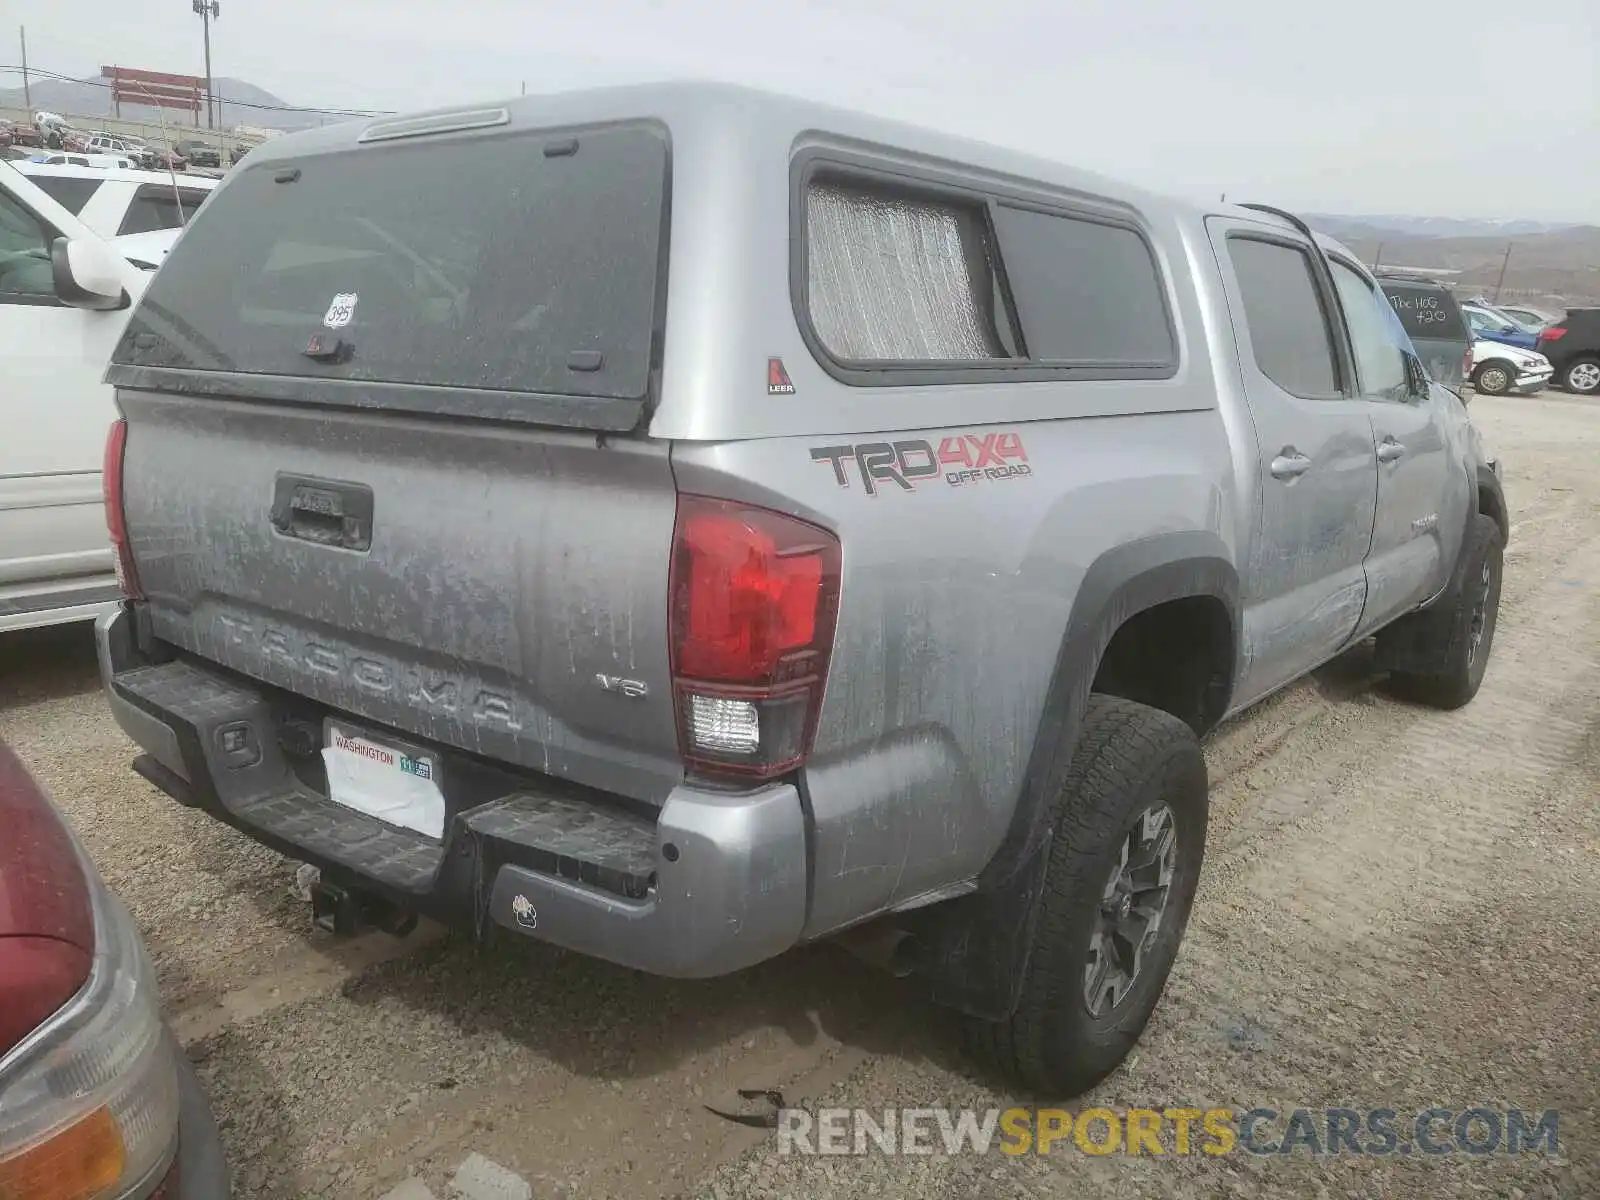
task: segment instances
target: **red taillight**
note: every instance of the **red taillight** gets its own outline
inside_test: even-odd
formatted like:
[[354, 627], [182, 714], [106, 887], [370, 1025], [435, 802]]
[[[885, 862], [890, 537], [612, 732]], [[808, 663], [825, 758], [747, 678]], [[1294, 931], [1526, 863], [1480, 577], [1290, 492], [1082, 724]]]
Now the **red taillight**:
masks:
[[1541, 331], [1539, 337], [1539, 341], [1554, 341], [1564, 336], [1568, 331], [1564, 326], [1551, 326]]
[[841, 550], [837, 537], [820, 527], [770, 510], [702, 496], [679, 496], [670, 583], [671, 655], [681, 751], [688, 766], [707, 771], [766, 778], [793, 769], [809, 752], [827, 674], [838, 608]]
[[1474, 360], [1473, 347], [1470, 339], [1464, 353], [1462, 368], [1463, 378], [1470, 381], [1472, 377], [1474, 366]]
[[111, 425], [106, 442], [102, 475], [107, 526], [114, 551], [117, 581], [125, 596], [131, 599], [143, 599], [131, 550], [123, 498], [124, 463], [127, 437], [127, 422], [119, 418]]

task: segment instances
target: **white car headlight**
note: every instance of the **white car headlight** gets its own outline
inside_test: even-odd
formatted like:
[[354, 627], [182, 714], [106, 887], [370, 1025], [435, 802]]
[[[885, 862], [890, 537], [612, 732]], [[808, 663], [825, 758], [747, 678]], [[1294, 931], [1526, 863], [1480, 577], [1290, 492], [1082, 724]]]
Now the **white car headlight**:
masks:
[[131, 917], [85, 861], [85, 877], [92, 894], [96, 946], [90, 976], [73, 1000], [43, 1026], [0, 1059], [0, 1197], [25, 1197], [29, 1200], [85, 1200], [142, 1195], [166, 1173], [175, 1152], [179, 1117], [179, 1093], [173, 1045], [162, 1023], [154, 974]]

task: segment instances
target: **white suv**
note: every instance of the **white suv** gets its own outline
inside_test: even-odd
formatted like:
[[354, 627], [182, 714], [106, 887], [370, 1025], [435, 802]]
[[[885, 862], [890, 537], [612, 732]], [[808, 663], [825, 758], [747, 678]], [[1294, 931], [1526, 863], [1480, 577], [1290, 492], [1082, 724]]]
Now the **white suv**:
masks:
[[18, 162], [16, 168], [102, 238], [117, 239], [114, 243], [121, 252], [157, 265], [160, 258], [147, 252], [149, 248], [122, 239], [182, 228], [218, 184], [218, 179], [184, 175], [179, 183], [164, 172]]
[[103, 512], [100, 475], [104, 434], [115, 414], [111, 389], [101, 382], [106, 363], [124, 327], [131, 303], [141, 295], [152, 273], [140, 269], [20, 173], [0, 166], [0, 362], [4, 363], [6, 435], [0, 442], [0, 631], [90, 618], [119, 595]]

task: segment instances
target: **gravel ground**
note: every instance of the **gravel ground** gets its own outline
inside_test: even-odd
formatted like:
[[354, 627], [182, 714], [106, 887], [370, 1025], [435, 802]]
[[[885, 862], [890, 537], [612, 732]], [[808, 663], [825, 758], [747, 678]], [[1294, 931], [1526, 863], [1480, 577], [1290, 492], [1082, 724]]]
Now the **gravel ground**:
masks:
[[411, 1177], [446, 1197], [453, 1172], [473, 1152], [521, 1173], [537, 1196], [1037, 1196], [1578, 1197], [1600, 1194], [1600, 477], [1600, 409], [1566, 398], [1479, 400], [1473, 414], [1506, 462], [1514, 528], [1493, 662], [1480, 698], [1456, 715], [1402, 706], [1371, 690], [1368, 659], [1357, 651], [1228, 725], [1209, 742], [1213, 819], [1206, 869], [1187, 940], [1164, 1001], [1131, 1062], [1074, 1107], [1559, 1108], [1561, 1154], [1515, 1158], [1093, 1157], [1083, 1154], [833, 1158], [780, 1157], [765, 1137], [707, 1114], [742, 1086], [781, 1087], [789, 1100], [849, 1107], [1003, 1107], [1022, 1101], [973, 1076], [949, 1017], [827, 947], [800, 952], [729, 980], [664, 982], [532, 944], [490, 954], [430, 929], [400, 943], [379, 935], [342, 943], [312, 933], [285, 860], [169, 802], [127, 770], [132, 750], [104, 713], [87, 634], [79, 628], [0, 637], [0, 729], [51, 789], [146, 932], [174, 1025], [213, 1093], [242, 1199], [378, 1196]]

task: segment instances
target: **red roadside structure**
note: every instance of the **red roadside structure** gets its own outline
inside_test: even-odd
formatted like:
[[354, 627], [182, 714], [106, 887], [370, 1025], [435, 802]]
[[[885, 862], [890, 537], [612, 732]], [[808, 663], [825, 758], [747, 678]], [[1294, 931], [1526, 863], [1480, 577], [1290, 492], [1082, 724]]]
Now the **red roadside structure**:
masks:
[[116, 113], [120, 117], [123, 103], [189, 111], [198, 125], [199, 115], [207, 97], [206, 82], [203, 78], [103, 65], [101, 75], [111, 81], [112, 98]]

